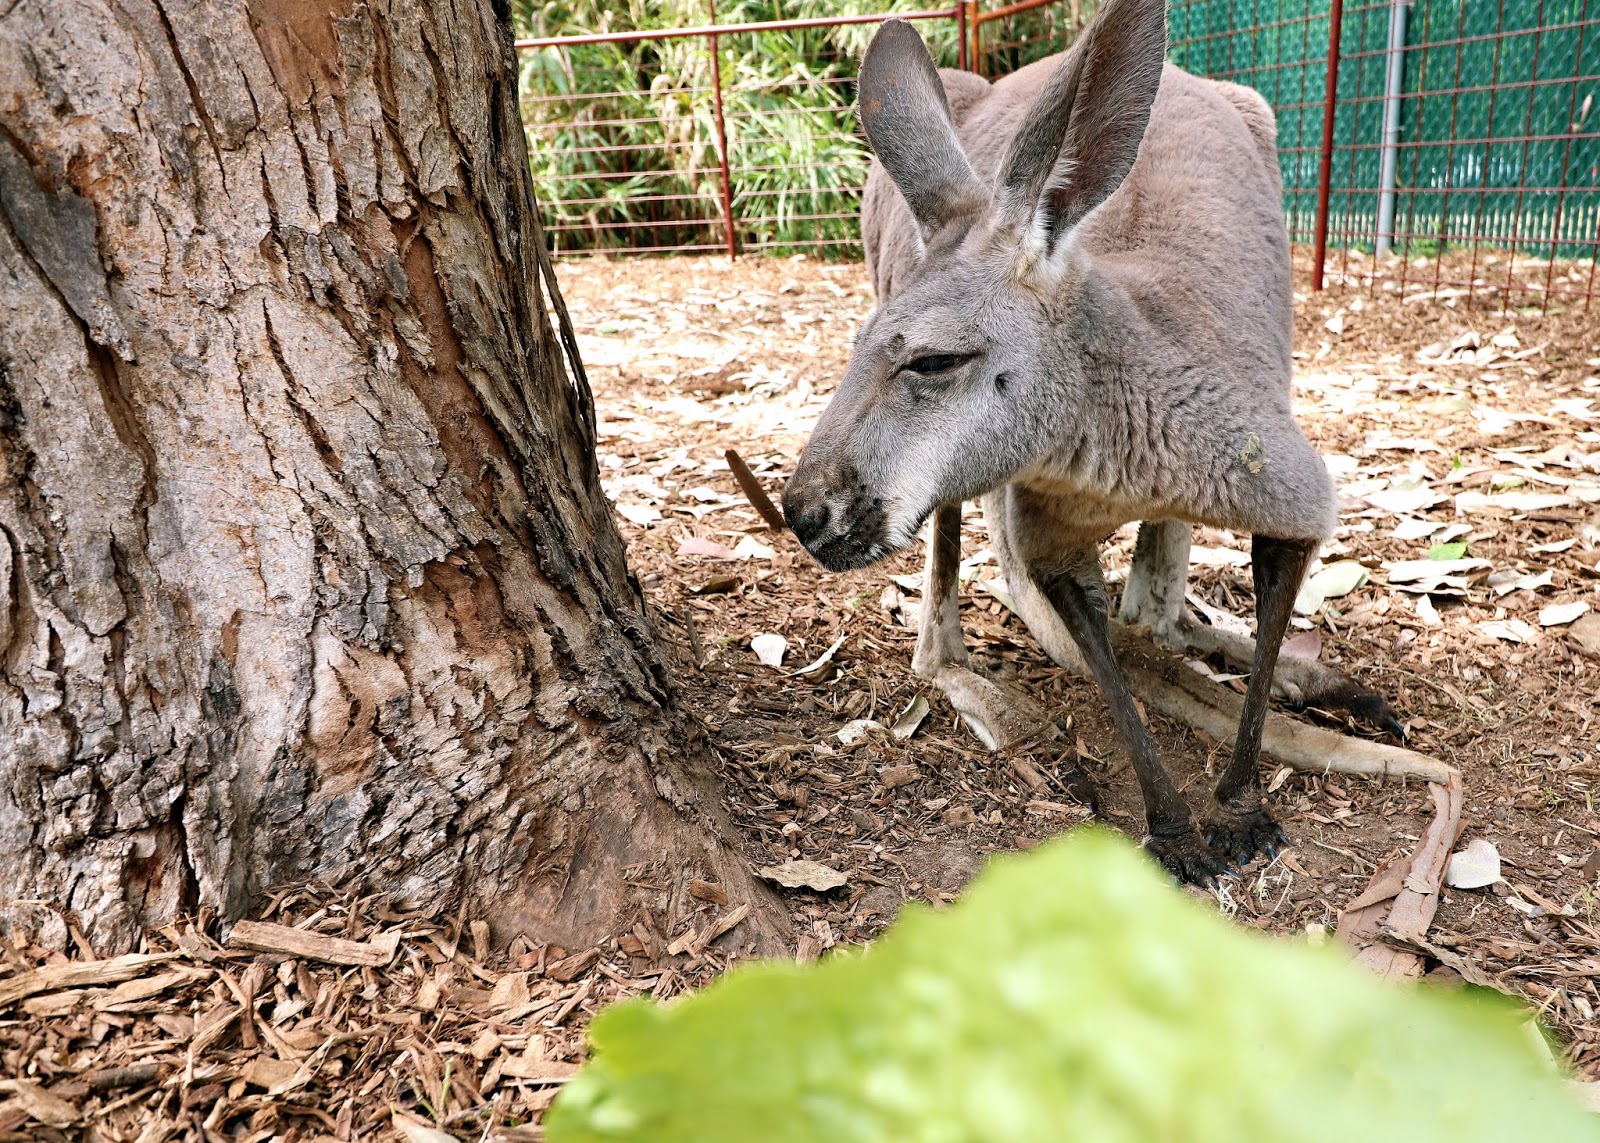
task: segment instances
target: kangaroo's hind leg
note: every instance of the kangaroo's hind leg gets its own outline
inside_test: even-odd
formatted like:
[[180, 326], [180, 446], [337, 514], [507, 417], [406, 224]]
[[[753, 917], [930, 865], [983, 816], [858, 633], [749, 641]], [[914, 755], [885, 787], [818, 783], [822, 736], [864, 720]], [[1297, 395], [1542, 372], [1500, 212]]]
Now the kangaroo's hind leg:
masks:
[[[1149, 626], [1156, 640], [1181, 653], [1205, 656], [1216, 654], [1238, 669], [1250, 670], [1255, 660], [1256, 642], [1246, 633], [1237, 633], [1200, 623], [1185, 604], [1192, 526], [1180, 520], [1141, 523], [1128, 577], [1121, 599], [1120, 616], [1128, 624]], [[1382, 696], [1335, 669], [1309, 659], [1281, 658], [1273, 673], [1272, 695], [1300, 706], [1308, 705], [1348, 711], [1361, 723], [1404, 738], [1404, 730], [1389, 703]]]
[[1161, 520], [1140, 523], [1131, 565], [1122, 595], [1119, 611], [1122, 621], [1135, 625], [1148, 625], [1157, 640], [1171, 647], [1181, 647], [1184, 642], [1184, 630], [1188, 617], [1185, 601], [1192, 528], [1185, 520]]

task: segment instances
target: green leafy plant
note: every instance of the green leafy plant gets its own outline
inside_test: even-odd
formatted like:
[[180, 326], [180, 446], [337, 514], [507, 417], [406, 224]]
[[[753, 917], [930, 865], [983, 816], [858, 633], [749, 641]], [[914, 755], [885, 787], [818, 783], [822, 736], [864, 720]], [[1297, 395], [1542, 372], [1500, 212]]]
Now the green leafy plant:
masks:
[[[521, 53], [521, 113], [530, 138], [534, 180], [557, 249], [719, 247], [723, 242], [710, 43], [702, 37], [537, 48]], [[813, 247], [825, 254], [855, 253], [859, 237], [857, 211], [869, 161], [853, 113], [855, 67], [873, 31], [872, 25], [721, 35], [718, 44], [735, 222], [741, 244], [758, 243], [770, 250]], [[513, 3], [517, 36], [530, 38], [700, 26], [711, 20], [706, 0], [554, 0], [546, 4]], [[882, 13], [926, 7], [914, 0], [726, 0], [715, 9], [718, 24], [747, 24], [773, 20]], [[937, 59], [953, 65], [956, 55], [954, 20], [919, 24]]]
[[1567, 1099], [1553, 1070], [1528, 1049], [1525, 1016], [1497, 996], [1408, 990], [1373, 979], [1332, 949], [1318, 949], [1242, 931], [1178, 892], [1124, 838], [1085, 829], [1027, 855], [997, 859], [955, 906], [941, 914], [913, 907], [871, 951], [842, 953], [810, 968], [770, 962], [738, 970], [697, 996], [666, 1006], [632, 1001], [602, 1012], [592, 1027], [594, 1058], [558, 1098], [545, 1123], [549, 1143], [1119, 1143], [1123, 1141], [1475, 1141], [1596, 1139], [1600, 1127]]

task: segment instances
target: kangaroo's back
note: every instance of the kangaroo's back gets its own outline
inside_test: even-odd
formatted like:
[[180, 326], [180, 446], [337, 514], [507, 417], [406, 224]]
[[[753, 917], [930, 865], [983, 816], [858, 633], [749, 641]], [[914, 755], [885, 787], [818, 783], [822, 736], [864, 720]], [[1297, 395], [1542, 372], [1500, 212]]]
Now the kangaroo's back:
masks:
[[[1264, 99], [1250, 88], [1197, 77], [1167, 63], [1137, 160], [1123, 184], [1086, 222], [1079, 237], [1086, 250], [1143, 305], [1182, 325], [1194, 349], [1198, 338], [1214, 361], [1244, 363], [1252, 377], [1286, 389], [1289, 380], [1292, 294], [1273, 112]], [[975, 75], [947, 68], [940, 71], [962, 145], [980, 179], [992, 184], [1009, 143], [1034, 100], [1069, 52], [1040, 60], [992, 84]], [[880, 303], [892, 295], [921, 259], [921, 241], [915, 220], [888, 174], [874, 159], [865, 190], [862, 223], [868, 266]]]

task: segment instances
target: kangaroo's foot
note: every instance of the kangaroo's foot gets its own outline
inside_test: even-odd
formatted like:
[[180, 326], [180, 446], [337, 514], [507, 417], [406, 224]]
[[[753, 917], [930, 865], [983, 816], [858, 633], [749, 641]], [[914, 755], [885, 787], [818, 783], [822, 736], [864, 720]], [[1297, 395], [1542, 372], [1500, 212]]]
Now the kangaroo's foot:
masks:
[[988, 749], [997, 750], [1017, 745], [1053, 731], [1053, 726], [1041, 707], [1025, 695], [1005, 687], [960, 665], [948, 663], [923, 672], [950, 700], [966, 724]]
[[1143, 845], [1179, 883], [1196, 885], [1206, 889], [1214, 889], [1218, 879], [1230, 872], [1228, 861], [1210, 847], [1197, 830], [1191, 828], [1186, 831], [1168, 836], [1152, 834], [1144, 838]]
[[[1363, 686], [1349, 676], [1313, 660], [1284, 655], [1277, 659], [1272, 682], [1272, 696], [1291, 702], [1296, 708], [1313, 707], [1347, 711], [1361, 724], [1390, 734], [1403, 742], [1405, 738], [1404, 729], [1391, 705], [1382, 695]], [[1229, 631], [1188, 618], [1163, 642], [1183, 653], [1202, 656], [1216, 654], [1234, 668], [1249, 671], [1254, 660], [1256, 640], [1249, 635]]]
[[1206, 843], [1217, 856], [1236, 867], [1241, 867], [1261, 852], [1271, 859], [1276, 857], [1279, 849], [1289, 846], [1289, 842], [1283, 830], [1270, 815], [1257, 789], [1250, 788], [1225, 802], [1215, 800], [1202, 817], [1201, 828]]

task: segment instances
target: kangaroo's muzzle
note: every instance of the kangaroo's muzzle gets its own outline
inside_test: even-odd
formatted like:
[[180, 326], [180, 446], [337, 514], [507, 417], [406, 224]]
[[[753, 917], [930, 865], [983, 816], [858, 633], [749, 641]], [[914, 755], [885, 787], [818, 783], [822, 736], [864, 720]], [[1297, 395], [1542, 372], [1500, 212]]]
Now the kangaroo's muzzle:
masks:
[[886, 541], [886, 517], [882, 499], [874, 495], [852, 466], [808, 465], [804, 455], [798, 469], [786, 485], [782, 498], [784, 516], [795, 536], [827, 570], [839, 572], [867, 566], [888, 552]]

